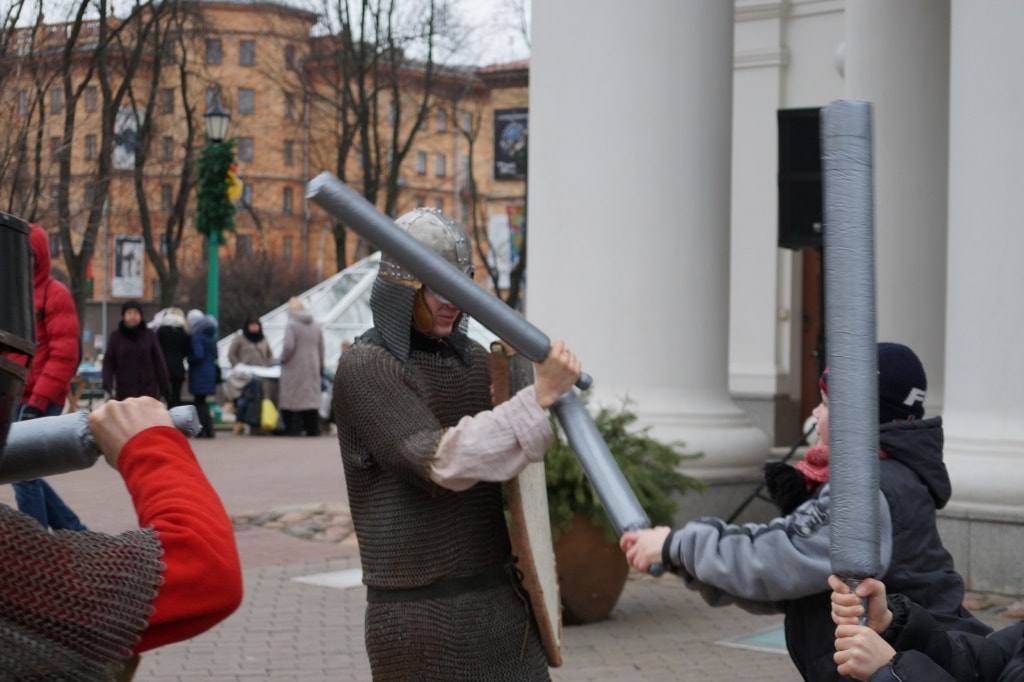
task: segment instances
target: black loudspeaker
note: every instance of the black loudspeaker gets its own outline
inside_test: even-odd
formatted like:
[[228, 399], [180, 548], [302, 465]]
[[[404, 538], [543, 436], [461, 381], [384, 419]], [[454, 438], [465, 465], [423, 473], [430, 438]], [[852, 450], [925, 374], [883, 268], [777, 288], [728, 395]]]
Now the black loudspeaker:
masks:
[[797, 250], [807, 248], [820, 248], [822, 244], [823, 203], [822, 173], [820, 139], [820, 108], [815, 108], [778, 110], [778, 208], [778, 247]]

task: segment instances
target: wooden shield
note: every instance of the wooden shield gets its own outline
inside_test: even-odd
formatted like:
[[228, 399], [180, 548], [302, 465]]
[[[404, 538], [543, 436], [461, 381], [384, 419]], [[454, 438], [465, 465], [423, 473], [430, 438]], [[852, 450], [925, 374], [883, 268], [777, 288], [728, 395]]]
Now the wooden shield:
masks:
[[[562, 663], [561, 648], [562, 626], [560, 597], [548, 508], [544, 462], [530, 464], [516, 479], [507, 483], [505, 487], [510, 516], [510, 535], [513, 553], [518, 559], [517, 566], [523, 576], [523, 585], [529, 595], [532, 609], [550, 667], [559, 667]], [[510, 358], [502, 344], [492, 344], [491, 363], [492, 388], [495, 405], [510, 398], [514, 388], [519, 388], [515, 375], [519, 374], [510, 365]]]

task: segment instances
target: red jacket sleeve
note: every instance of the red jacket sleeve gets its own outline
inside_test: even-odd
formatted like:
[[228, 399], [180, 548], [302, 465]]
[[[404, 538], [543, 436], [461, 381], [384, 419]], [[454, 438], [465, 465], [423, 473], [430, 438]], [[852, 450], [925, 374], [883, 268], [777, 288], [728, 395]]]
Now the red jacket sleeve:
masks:
[[46, 307], [42, 320], [45, 326], [48, 351], [46, 361], [34, 383], [32, 394], [27, 401], [29, 405], [43, 411], [50, 404], [62, 406], [67, 396], [69, 383], [76, 373], [79, 357], [79, 340], [80, 326], [75, 306], [69, 291], [60, 283], [51, 281], [47, 284]]
[[140, 527], [156, 529], [163, 552], [164, 569], [163, 578], [147, 628], [135, 649], [136, 653], [192, 637], [208, 629], [228, 616], [239, 606], [242, 596], [241, 570], [231, 522], [219, 498], [201, 470], [185, 437], [172, 427], [155, 427], [139, 433], [125, 444], [117, 463], [138, 513]]

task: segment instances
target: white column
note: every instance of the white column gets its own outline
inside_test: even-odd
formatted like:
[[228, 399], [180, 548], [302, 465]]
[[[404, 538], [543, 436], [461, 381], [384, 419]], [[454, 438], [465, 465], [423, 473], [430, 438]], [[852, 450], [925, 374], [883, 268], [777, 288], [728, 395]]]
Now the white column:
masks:
[[877, 304], [879, 341], [901, 341], [915, 350], [926, 368], [929, 383], [926, 410], [930, 416], [940, 410], [944, 379], [945, 280], [946, 274], [949, 63], [949, 0], [849, 0], [846, 6], [846, 97], [871, 101], [874, 108]]
[[754, 473], [767, 452], [767, 439], [732, 402], [727, 390], [730, 172], [733, 21], [732, 2], [663, 0], [638, 6], [613, 0], [561, 0], [534, 4], [530, 96], [531, 116], [529, 202], [529, 317], [554, 336], [566, 338], [594, 377], [599, 401], [629, 396], [641, 420], [663, 439], [684, 441], [684, 449], [705, 453], [690, 469], [712, 481]]
[[950, 105], [949, 239], [945, 412], [946, 422], [946, 462], [953, 480], [954, 502], [976, 506], [1024, 510], [1024, 392], [1020, 389], [1024, 374], [1024, 230], [1021, 226], [1024, 191], [1024, 135], [1021, 124], [1024, 100], [1020, 68], [1024, 61], [1024, 4], [1018, 0], [966, 1], [953, 4]]

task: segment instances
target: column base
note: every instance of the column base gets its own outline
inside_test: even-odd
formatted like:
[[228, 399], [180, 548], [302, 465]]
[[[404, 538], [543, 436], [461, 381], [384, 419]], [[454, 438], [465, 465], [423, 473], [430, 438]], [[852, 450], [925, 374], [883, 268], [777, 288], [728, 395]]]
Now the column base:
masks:
[[677, 444], [679, 451], [686, 453], [701, 453], [701, 457], [683, 462], [682, 469], [688, 474], [709, 483], [727, 483], [759, 480], [763, 463], [769, 454], [769, 442], [766, 434], [754, 426], [745, 412], [735, 405], [724, 391], [695, 391], [680, 389], [633, 388], [628, 391], [594, 388], [593, 405], [621, 406], [625, 398], [638, 417], [639, 425], [651, 428], [651, 435], [664, 442]]
[[1024, 468], [1024, 440], [980, 438], [950, 434], [947, 429], [945, 444], [944, 458], [952, 483], [953, 492], [951, 506], [965, 506], [997, 513], [1009, 512], [1024, 515]]
[[956, 570], [963, 576], [967, 589], [972, 590], [1017, 595], [1024, 593], [1024, 586], [1020, 579], [1020, 566], [1024, 564], [1024, 507], [996, 509], [990, 506], [955, 503], [938, 512], [938, 527], [945, 546], [953, 557]]

